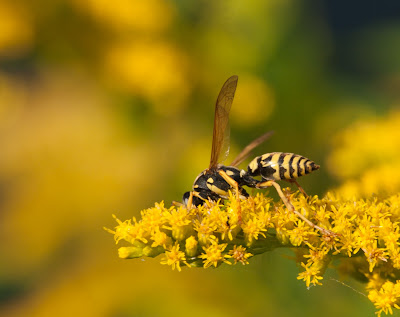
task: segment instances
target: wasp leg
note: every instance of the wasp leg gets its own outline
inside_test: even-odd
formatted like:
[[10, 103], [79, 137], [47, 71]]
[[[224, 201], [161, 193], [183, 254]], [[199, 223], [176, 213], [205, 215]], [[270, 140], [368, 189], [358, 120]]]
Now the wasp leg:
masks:
[[191, 209], [193, 204], [193, 200], [194, 192], [192, 191], [190, 191], [189, 197], [186, 203], [186, 207], [189, 211]]
[[270, 180], [271, 181], [267, 181], [257, 184], [257, 188], [265, 188], [270, 186], [274, 186], [280, 197], [286, 206], [289, 211], [293, 212], [300, 218], [310, 226], [318, 230], [324, 235], [332, 236], [336, 236], [337, 234], [327, 229], [325, 229], [313, 223], [309, 220], [303, 215], [294, 208], [294, 207], [284, 194], [279, 184], [274, 181]]
[[[203, 204], [209, 200], [207, 199], [211, 199], [206, 195], [205, 197], [203, 197], [201, 192], [193, 191], [189, 192], [187, 192], [189, 195], [183, 205], [189, 210], [193, 208]], [[186, 202], [186, 206], [185, 204]]]
[[180, 202], [174, 201], [172, 201], [172, 205], [176, 207], [184, 206], [184, 204]]
[[186, 207], [188, 210], [192, 209], [193, 206], [195, 206], [195, 207], [199, 205], [199, 200], [194, 200], [194, 197], [200, 199], [200, 201], [206, 201], [206, 199], [202, 197], [200, 193], [196, 191], [191, 191], [188, 198], [186, 203]]
[[295, 179], [290, 179], [292, 180], [288, 180], [288, 182], [295, 184], [303, 195], [306, 197], [308, 197], [307, 193], [304, 190]]
[[[232, 178], [224, 171], [223, 170], [219, 170], [219, 173], [223, 178], [231, 187], [235, 189], [236, 200], [239, 202], [240, 200], [240, 198], [244, 199], [246, 197], [242, 195], [240, 195], [239, 186], [237, 182]], [[242, 220], [241, 215], [241, 209], [240, 202], [238, 205], [238, 221], [240, 224]]]
[[232, 178], [224, 171], [223, 170], [219, 170], [219, 173], [223, 178], [231, 187], [235, 189], [236, 198], [239, 199], [240, 192], [239, 191], [239, 186], [237, 182]]

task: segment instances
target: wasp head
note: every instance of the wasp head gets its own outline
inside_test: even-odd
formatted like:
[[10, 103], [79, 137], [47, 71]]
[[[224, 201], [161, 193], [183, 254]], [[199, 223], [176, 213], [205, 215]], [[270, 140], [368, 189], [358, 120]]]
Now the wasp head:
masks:
[[[192, 195], [192, 199], [191, 206], [199, 206], [203, 204], [204, 202], [201, 198]], [[190, 201], [191, 192], [187, 191], [189, 192], [185, 192], [183, 196], [183, 204], [187, 207], [191, 207], [187, 205], [190, 204], [189, 199]]]

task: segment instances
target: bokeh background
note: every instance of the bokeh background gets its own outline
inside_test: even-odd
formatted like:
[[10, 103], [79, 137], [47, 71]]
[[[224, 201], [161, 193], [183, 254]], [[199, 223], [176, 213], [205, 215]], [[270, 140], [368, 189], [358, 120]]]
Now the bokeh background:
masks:
[[239, 85], [231, 113], [231, 154], [227, 163], [249, 142], [266, 131], [274, 130], [276, 134], [256, 151], [257, 155], [272, 151], [294, 152], [311, 158], [322, 166], [321, 170], [301, 180], [306, 192], [321, 195], [331, 188], [347, 188], [349, 193], [361, 192], [361, 182], [367, 178], [369, 186], [363, 187], [367, 193], [375, 190], [380, 181], [395, 179], [387, 185], [389, 191], [399, 191], [400, 185], [392, 174], [400, 170], [400, 6], [398, 1], [342, 1], [254, 0], [248, 1], [116, 0], [0, 1], [0, 316], [338, 316], [372, 316], [375, 310], [364, 294], [363, 285], [328, 272], [321, 286], [307, 290], [303, 282], [296, 280], [298, 270], [288, 250], [279, 250], [253, 258], [248, 266], [222, 267], [216, 270], [186, 269], [179, 273], [159, 264], [159, 259], [120, 260], [111, 235], [103, 230], [103, 226], [114, 227], [113, 212], [122, 220], [135, 216], [158, 201], [180, 200], [182, 193], [190, 189], [194, 179], [209, 163], [215, 100], [224, 81], [233, 74], [239, 75]]

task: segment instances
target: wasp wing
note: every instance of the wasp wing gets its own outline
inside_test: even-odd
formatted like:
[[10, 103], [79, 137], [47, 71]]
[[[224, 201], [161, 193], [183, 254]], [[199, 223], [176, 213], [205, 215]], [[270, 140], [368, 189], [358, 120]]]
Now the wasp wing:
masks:
[[[237, 85], [238, 76], [234, 75], [229, 78], [224, 84], [218, 96], [215, 108], [213, 135], [211, 157], [210, 162], [209, 169], [216, 167], [219, 162], [225, 160], [229, 152], [229, 115], [230, 111], [233, 101]], [[224, 152], [222, 156], [222, 152]]]
[[242, 151], [233, 161], [230, 165], [231, 166], [237, 166], [245, 160], [248, 156], [252, 150], [265, 141], [274, 133], [273, 131], [269, 131], [261, 136], [254, 140], [242, 150]]

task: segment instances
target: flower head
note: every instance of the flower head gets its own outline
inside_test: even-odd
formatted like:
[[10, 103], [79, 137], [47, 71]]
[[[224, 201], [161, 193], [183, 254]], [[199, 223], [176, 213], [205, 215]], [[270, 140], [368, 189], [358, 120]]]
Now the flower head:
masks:
[[181, 266], [180, 268], [181, 262], [189, 267], [191, 266], [186, 262], [186, 260], [185, 253], [179, 250], [180, 246], [177, 242], [175, 245], [171, 247], [168, 251], [165, 251], [165, 255], [161, 261], [161, 264], [165, 264], [171, 266], [174, 271], [175, 267], [178, 271], [181, 271]]
[[220, 244], [219, 245], [217, 240], [211, 240], [211, 244], [207, 247], [203, 247], [204, 253], [203, 253], [198, 257], [202, 259], [203, 259], [204, 267], [205, 268], [212, 266], [216, 267], [221, 263], [232, 264], [227, 259], [231, 257], [230, 255], [226, 254], [224, 254], [224, 250], [226, 249], [227, 245], [227, 243]]
[[246, 252], [246, 248], [240, 245], [241, 246], [238, 246], [234, 245], [233, 249], [229, 251], [229, 255], [231, 255], [234, 261], [234, 265], [235, 264], [238, 262], [242, 263], [243, 265], [248, 264], [249, 264], [248, 259], [249, 258], [253, 256], [253, 254]]

